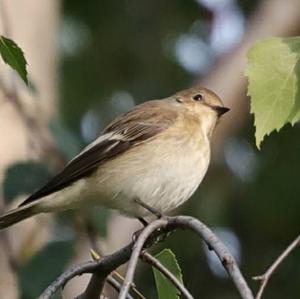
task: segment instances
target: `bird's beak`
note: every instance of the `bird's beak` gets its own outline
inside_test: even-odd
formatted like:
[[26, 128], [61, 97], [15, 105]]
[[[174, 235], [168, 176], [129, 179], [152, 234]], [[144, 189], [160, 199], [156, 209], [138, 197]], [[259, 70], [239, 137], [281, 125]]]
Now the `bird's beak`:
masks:
[[230, 110], [229, 108], [221, 106], [213, 106], [213, 109], [217, 112], [218, 116], [219, 117], [220, 117], [224, 114]]

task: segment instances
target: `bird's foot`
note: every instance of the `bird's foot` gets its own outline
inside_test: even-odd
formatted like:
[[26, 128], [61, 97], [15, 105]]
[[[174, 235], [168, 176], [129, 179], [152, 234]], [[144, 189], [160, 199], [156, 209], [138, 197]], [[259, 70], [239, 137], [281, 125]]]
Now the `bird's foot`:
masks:
[[145, 228], [141, 229], [140, 229], [133, 233], [132, 238], [132, 242], [135, 243], [138, 239], [138, 238], [143, 230]]
[[[135, 199], [134, 200], [134, 201], [145, 209], [149, 212], [157, 217], [157, 219], [163, 218], [164, 215], [159, 211], [150, 206], [139, 199], [137, 198]], [[144, 224], [143, 221], [142, 223]], [[140, 221], [140, 218], [139, 219]]]
[[[157, 210], [140, 200], [141, 199], [136, 198], [134, 201], [149, 212], [154, 215], [158, 219], [164, 218], [165, 216], [164, 214]], [[170, 232], [164, 232], [162, 233], [163, 228], [159, 228], [157, 231], [158, 234], [154, 234], [148, 241], [150, 244], [162, 242], [165, 238], [169, 236]], [[148, 221], [141, 217], [137, 217], [137, 219], [141, 222], [144, 227], [144, 228], [137, 231], [132, 235], [132, 242], [136, 242], [143, 229], [149, 225]], [[147, 247], [147, 244], [145, 244], [145, 247]]]
[[[158, 228], [156, 232], [148, 238], [144, 245], [144, 248], [147, 248], [155, 244], [157, 244], [164, 241], [171, 233], [172, 232], [165, 232], [164, 233], [163, 228]], [[132, 242], [135, 243], [144, 229], [143, 227], [142, 229], [138, 230], [132, 234]]]
[[145, 227], [149, 225], [149, 222], [142, 217], [137, 217], [137, 218], [144, 227]]

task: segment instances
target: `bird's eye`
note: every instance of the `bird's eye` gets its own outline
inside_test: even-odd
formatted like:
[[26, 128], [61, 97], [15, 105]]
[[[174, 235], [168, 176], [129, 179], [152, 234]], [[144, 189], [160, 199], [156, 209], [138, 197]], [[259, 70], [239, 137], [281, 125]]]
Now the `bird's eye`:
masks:
[[193, 96], [193, 100], [198, 101], [202, 101], [204, 97], [203, 96], [202, 94], [195, 94], [197, 95]]

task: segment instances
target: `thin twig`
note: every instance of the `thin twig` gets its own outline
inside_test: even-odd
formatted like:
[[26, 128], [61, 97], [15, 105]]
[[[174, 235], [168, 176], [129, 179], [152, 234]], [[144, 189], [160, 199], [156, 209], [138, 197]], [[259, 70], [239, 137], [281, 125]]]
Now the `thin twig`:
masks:
[[106, 273], [102, 273], [98, 271], [94, 273], [93, 273], [91, 278], [84, 292], [78, 296], [75, 297], [75, 299], [98, 299], [101, 295], [106, 279], [107, 276]]
[[158, 219], [149, 224], [148, 226], [143, 229], [138, 237], [138, 238], [133, 247], [132, 253], [129, 262], [127, 270], [123, 284], [121, 289], [119, 295], [118, 299], [125, 299], [128, 293], [133, 282], [134, 275], [137, 265], [140, 254], [143, 249], [145, 244], [147, 240], [157, 229], [165, 227], [167, 224], [167, 220], [165, 219]]
[[[72, 268], [66, 271], [53, 282], [43, 293], [39, 298], [47, 299], [66, 284], [69, 280], [78, 275], [85, 273], [96, 273], [99, 278], [98, 282], [102, 287], [107, 276], [118, 267], [129, 260], [127, 272], [118, 298], [123, 299], [127, 298], [128, 292], [133, 282], [134, 275], [139, 257], [142, 250], [151, 246], [156, 243], [159, 237], [177, 229], [191, 229], [203, 238], [203, 239], [217, 255], [234, 283], [238, 291], [243, 299], [254, 299], [251, 291], [241, 273], [234, 259], [226, 247], [210, 229], [198, 220], [192, 217], [184, 216], [175, 216], [156, 220], [143, 229], [134, 244], [132, 243], [112, 254], [103, 258], [99, 261], [91, 261]], [[85, 296], [80, 298], [89, 298]]]
[[187, 299], [192, 299], [194, 298], [182, 283], [177, 279], [175, 275], [171, 272], [157, 259], [147, 252], [143, 251], [140, 256], [142, 260], [149, 264], [155, 268], [163, 274], [169, 281], [173, 283], [175, 287], [179, 290], [183, 297]]
[[207, 226], [197, 219], [192, 217], [186, 216], [178, 216], [170, 218], [168, 226], [170, 226], [170, 228], [175, 227], [184, 229], [188, 228], [192, 230], [202, 237], [203, 239], [216, 254], [226, 270], [233, 282], [240, 295], [244, 299], [253, 299], [254, 297], [238, 266], [236, 261], [227, 248], [223, 243]]
[[[122, 285], [111, 275], [118, 274], [119, 274], [118, 272], [114, 271], [113, 274], [108, 276], [107, 275], [106, 281], [111, 287], [119, 293], [121, 289], [121, 287]], [[99, 254], [92, 249], [91, 248], [90, 253], [94, 261], [99, 261], [101, 258]], [[135, 299], [129, 294], [128, 294], [127, 299]], [[97, 298], [101, 296], [98, 293]], [[89, 294], [85, 294], [86, 297]], [[98, 291], [100, 293], [101, 293], [101, 289], [100, 292]], [[76, 297], [79, 298], [81, 297]], [[94, 273], [93, 275], [95, 275]], [[92, 281], [92, 278], [91, 279]]]
[[[107, 277], [106, 281], [113, 287], [118, 283], [120, 287], [118, 288], [118, 292], [119, 292], [121, 288], [121, 284], [114, 278], [114, 276], [118, 278], [123, 284], [124, 278], [120, 273], [119, 273], [115, 270], [114, 270], [111, 275]], [[92, 258], [94, 261], [98, 261], [101, 259], [101, 255], [97, 252], [92, 249], [90, 249], [90, 254]], [[133, 287], [132, 290], [138, 297], [142, 299], [146, 299], [140, 291], [135, 287]], [[116, 283], [113, 286], [111, 283], [110, 278], [114, 280], [115, 280]], [[92, 277], [91, 278], [92, 280]]]
[[133, 248], [133, 251], [129, 261], [128, 268], [123, 285], [118, 298], [121, 299], [125, 299], [126, 295], [128, 292], [132, 283], [137, 263], [138, 258], [145, 243], [152, 233], [159, 229], [161, 229], [163, 233], [167, 231], [171, 231], [179, 228], [183, 229], [188, 228], [199, 234], [210, 247], [214, 250], [234, 283], [238, 291], [243, 299], [254, 299], [253, 295], [240, 270], [234, 258], [226, 247], [212, 231], [204, 224], [195, 218], [186, 216], [176, 216], [157, 220], [149, 224], [142, 232], [138, 238]]
[[[111, 276], [108, 276], [106, 280], [109, 285], [113, 288], [119, 293], [121, 288], [121, 284], [114, 278], [110, 275]], [[128, 294], [127, 299], [135, 299], [129, 294]]]
[[271, 277], [279, 266], [283, 261], [296, 247], [300, 245], [300, 234], [280, 255], [273, 263], [263, 275], [261, 275], [253, 277], [254, 280], [258, 280], [262, 282], [261, 283], [257, 294], [255, 298], [256, 299], [261, 299], [262, 296], [266, 286], [268, 283]]
[[106, 274], [106, 276], [119, 266], [127, 261], [130, 257], [131, 251], [133, 244], [131, 243], [111, 255], [104, 257], [99, 261], [89, 261], [75, 266], [69, 269], [59, 276], [55, 281], [50, 284], [44, 292], [40, 295], [39, 299], [48, 299], [53, 295], [59, 290], [63, 288], [67, 282], [76, 276], [81, 275], [85, 273], [93, 273], [97, 272]]
[[[138, 290], [136, 286], [132, 286], [132, 292], [135, 293], [138, 297], [138, 298], [142, 299], [146, 299], [146, 297]], [[120, 290], [122, 285], [122, 284], [124, 280], [124, 278], [119, 272], [115, 271], [112, 274], [113, 277], [117, 277], [121, 281], [120, 286]]]
[[[106, 276], [105, 272], [103, 278], [103, 274], [98, 271], [97, 271], [92, 274], [92, 275], [90, 280], [84, 292], [80, 295], [75, 298], [76, 299], [98, 299], [100, 296], [105, 283], [106, 282], [110, 285], [119, 293], [121, 289], [121, 285], [112, 275]], [[99, 261], [101, 257], [95, 252], [96, 251], [91, 250], [91, 254], [94, 260]], [[126, 299], [133, 299], [133, 297], [129, 294], [128, 293]]]

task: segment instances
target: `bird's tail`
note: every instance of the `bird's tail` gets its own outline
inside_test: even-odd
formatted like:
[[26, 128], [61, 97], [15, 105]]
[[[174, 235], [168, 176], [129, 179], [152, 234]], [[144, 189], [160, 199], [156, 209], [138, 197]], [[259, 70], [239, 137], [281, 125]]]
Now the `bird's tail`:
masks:
[[23, 220], [30, 217], [35, 214], [36, 214], [34, 207], [34, 205], [25, 205], [12, 210], [0, 216], [0, 230], [10, 226]]

